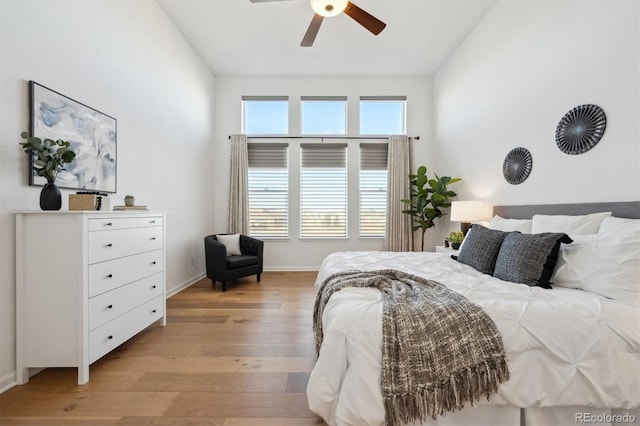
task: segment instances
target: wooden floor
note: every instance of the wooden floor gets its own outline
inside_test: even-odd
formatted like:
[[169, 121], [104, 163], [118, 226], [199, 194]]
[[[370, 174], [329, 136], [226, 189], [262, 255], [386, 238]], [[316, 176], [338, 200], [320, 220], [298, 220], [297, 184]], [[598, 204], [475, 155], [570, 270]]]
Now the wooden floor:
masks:
[[33, 377], [28, 384], [15, 387], [0, 395], [0, 425], [95, 426], [130, 425], [140, 426], [199, 425], [222, 426], [291, 426], [324, 425], [308, 408], [305, 391], [309, 373], [315, 362], [311, 321], [314, 297], [315, 272], [265, 272], [262, 277], [262, 284], [257, 284], [254, 276], [239, 280], [223, 293], [219, 286], [213, 290], [209, 280], [203, 280], [167, 300], [168, 323], [166, 327], [153, 325], [92, 365], [89, 384], [77, 386], [77, 369], [65, 368], [47, 369]]

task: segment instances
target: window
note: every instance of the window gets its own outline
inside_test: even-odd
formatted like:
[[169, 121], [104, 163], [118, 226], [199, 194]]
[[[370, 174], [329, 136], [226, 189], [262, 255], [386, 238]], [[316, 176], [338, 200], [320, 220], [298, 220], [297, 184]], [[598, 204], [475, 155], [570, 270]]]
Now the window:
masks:
[[385, 233], [386, 219], [387, 171], [387, 158], [388, 144], [372, 143], [368, 144], [360, 144], [359, 205], [359, 237], [384, 237]]
[[243, 133], [251, 135], [265, 135], [276, 134], [285, 135], [289, 133], [288, 124], [288, 97], [284, 96], [278, 97], [243, 96]]
[[[384, 238], [387, 218], [387, 145], [382, 139], [389, 135], [406, 134], [407, 96], [360, 96], [358, 104], [349, 104], [347, 96], [300, 96], [300, 123], [293, 123], [289, 130], [289, 96], [242, 96], [243, 132], [249, 136], [249, 211], [250, 235], [266, 239], [291, 238], [314, 239], [351, 239]], [[347, 117], [358, 115], [360, 137], [349, 137]], [[292, 117], [298, 118], [297, 112], [293, 111]], [[289, 137], [300, 140], [292, 142]], [[349, 221], [352, 225], [349, 233]]]
[[331, 237], [347, 238], [347, 172], [346, 168], [347, 160], [346, 144], [301, 144], [301, 176], [300, 180], [301, 216], [300, 237]]
[[249, 143], [248, 148], [248, 167], [249, 209], [250, 235], [259, 237], [284, 238], [288, 237], [288, 149], [286, 144], [271, 144]]
[[406, 97], [366, 97], [360, 97], [360, 134], [365, 135], [386, 135], [405, 134], [405, 113]]
[[347, 97], [301, 97], [301, 134], [313, 135], [334, 134], [343, 135], [347, 133], [346, 115]]

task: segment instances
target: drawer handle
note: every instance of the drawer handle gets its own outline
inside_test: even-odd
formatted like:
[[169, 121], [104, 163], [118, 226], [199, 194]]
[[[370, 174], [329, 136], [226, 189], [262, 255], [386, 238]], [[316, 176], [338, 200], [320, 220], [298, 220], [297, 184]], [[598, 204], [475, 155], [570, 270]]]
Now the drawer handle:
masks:
[[156, 265], [156, 261], [152, 261], [151, 263], [152, 265]]
[[114, 245], [112, 243], [108, 243], [107, 245], [106, 243], [106, 247], [111, 247]]
[[156, 285], [152, 285], [151, 287], [152, 289], [156, 289], [157, 286]]
[[113, 305], [111, 304], [107, 306], [108, 309], [112, 309], [113, 307]]
[[112, 340], [113, 339], [113, 335], [109, 335], [107, 338], [107, 340]]
[[150, 224], [154, 224], [157, 222], [154, 220], [150, 220], [149, 222]]
[[152, 312], [154, 314], [158, 311], [155, 309], [153, 309]]
[[112, 222], [108, 222], [104, 225], [108, 226], [112, 226], [114, 224]]
[[114, 277], [113, 276], [113, 274], [109, 274], [105, 277], [110, 278]]
[[155, 238], [157, 237], [151, 237], [150, 240], [152, 240], [152, 241], [157, 239]]

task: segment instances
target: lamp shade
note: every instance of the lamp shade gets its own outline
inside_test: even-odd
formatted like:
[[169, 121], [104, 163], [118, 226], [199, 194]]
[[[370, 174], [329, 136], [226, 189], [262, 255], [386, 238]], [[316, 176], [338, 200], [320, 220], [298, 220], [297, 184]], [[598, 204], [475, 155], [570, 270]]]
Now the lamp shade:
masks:
[[315, 13], [324, 17], [330, 17], [335, 16], [343, 12], [348, 4], [348, 0], [310, 0], [311, 6]]
[[487, 203], [480, 201], [452, 201], [450, 220], [459, 222], [468, 223], [476, 221], [487, 221], [491, 220], [493, 213], [493, 206]]

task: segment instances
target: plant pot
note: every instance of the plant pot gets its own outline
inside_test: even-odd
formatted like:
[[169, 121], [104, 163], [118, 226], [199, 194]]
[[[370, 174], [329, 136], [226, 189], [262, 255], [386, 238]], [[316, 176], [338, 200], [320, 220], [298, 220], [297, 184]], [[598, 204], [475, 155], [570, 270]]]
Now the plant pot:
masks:
[[451, 244], [451, 248], [455, 250], [458, 250], [461, 244], [462, 243], [449, 243]]
[[44, 186], [41, 192], [40, 197], [40, 206], [42, 210], [60, 210], [62, 203], [62, 198], [60, 190], [55, 184], [54, 182], [47, 182]]

